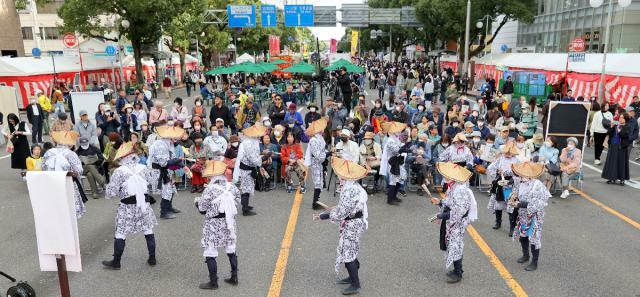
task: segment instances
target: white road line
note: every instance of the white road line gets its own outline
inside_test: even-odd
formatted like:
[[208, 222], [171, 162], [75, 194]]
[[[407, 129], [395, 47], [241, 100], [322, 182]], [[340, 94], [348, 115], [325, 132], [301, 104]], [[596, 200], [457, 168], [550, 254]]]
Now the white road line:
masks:
[[8, 158], [12, 155], [8, 154], [10, 155], [7, 155], [0, 157], [0, 160], [7, 158]]
[[[629, 180], [625, 181], [625, 184], [631, 187], [636, 189], [640, 189], [640, 183], [634, 180]], [[583, 166], [599, 173], [602, 173], [602, 170], [589, 164], [583, 162]]]
[[[630, 163], [635, 165], [640, 166], [640, 163], [637, 162], [632, 160], [629, 160]], [[603, 153], [608, 153], [608, 150], [604, 149], [606, 150], [603, 150]], [[634, 156], [630, 156], [630, 158], [632, 157]]]

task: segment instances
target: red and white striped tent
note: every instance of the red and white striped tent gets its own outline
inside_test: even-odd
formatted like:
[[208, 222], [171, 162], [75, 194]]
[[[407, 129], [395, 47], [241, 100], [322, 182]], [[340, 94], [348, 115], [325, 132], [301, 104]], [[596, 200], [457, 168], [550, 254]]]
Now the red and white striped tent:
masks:
[[[481, 77], [490, 76], [497, 79], [502, 78], [504, 69], [515, 70], [538, 71], [546, 74], [546, 84], [555, 84], [561, 82], [565, 76], [568, 56], [566, 53], [552, 54], [513, 53], [511, 54], [492, 54], [476, 60], [475, 74]], [[625, 106], [631, 102], [633, 96], [640, 95], [640, 54], [608, 54], [607, 59], [605, 81], [605, 99], [610, 102], [615, 102]], [[575, 97], [582, 96], [586, 98], [597, 95], [600, 84], [600, 77], [603, 54], [586, 54], [585, 62], [569, 62], [567, 76], [568, 87], [572, 90]]]

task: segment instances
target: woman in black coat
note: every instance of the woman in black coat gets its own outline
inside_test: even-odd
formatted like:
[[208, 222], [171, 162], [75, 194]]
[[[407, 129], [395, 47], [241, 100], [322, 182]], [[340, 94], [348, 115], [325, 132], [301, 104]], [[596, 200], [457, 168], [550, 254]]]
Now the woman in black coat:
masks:
[[26, 122], [21, 122], [16, 114], [11, 113], [7, 117], [7, 124], [2, 131], [5, 137], [10, 140], [14, 150], [11, 153], [11, 168], [16, 169], [21, 169], [22, 172], [26, 171], [26, 159], [30, 154], [29, 142], [27, 136], [32, 134]]
[[625, 180], [629, 180], [629, 156], [628, 151], [630, 143], [629, 138], [629, 127], [626, 122], [630, 121], [630, 116], [626, 113], [623, 113], [619, 118], [619, 124], [612, 123], [608, 133], [609, 138], [608, 145], [607, 159], [602, 172], [602, 178], [607, 179], [607, 184], [611, 184], [619, 181], [620, 185], [624, 185]]

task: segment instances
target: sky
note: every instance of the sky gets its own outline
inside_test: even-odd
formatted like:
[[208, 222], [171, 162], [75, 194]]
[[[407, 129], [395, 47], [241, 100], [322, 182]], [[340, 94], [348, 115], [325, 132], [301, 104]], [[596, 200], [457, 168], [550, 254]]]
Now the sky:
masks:
[[[279, 8], [283, 8], [284, 4], [304, 4], [311, 4], [315, 6], [335, 6], [339, 9], [343, 3], [353, 4], [351, 3], [359, 4], [363, 3], [363, 0], [262, 0], [263, 3], [268, 4], [272, 4], [278, 6]], [[327, 40], [332, 39], [340, 40], [345, 33], [345, 28], [338, 24], [337, 23], [336, 27], [311, 27], [309, 28], [315, 36], [316, 36], [321, 40]], [[340, 13], [338, 13], [338, 21], [340, 18]]]

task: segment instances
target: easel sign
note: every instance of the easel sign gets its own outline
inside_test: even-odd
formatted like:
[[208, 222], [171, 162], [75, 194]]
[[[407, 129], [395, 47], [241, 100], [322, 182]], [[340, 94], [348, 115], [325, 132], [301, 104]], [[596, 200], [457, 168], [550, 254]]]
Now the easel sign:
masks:
[[35, 227], [40, 267], [41, 271], [58, 271], [62, 296], [69, 296], [68, 289], [67, 271], [79, 272], [82, 270], [75, 205], [74, 189], [71, 177], [67, 176], [67, 172], [43, 171], [33, 171], [26, 174], [27, 185], [34, 216]]
[[566, 146], [566, 142], [569, 137], [575, 137], [578, 141], [577, 147], [581, 149], [583, 152], [587, 142], [586, 135], [588, 127], [588, 118], [591, 105], [589, 102], [565, 102], [555, 101], [550, 103], [547, 127], [545, 137], [554, 136], [557, 141], [557, 147], [561, 152]]

